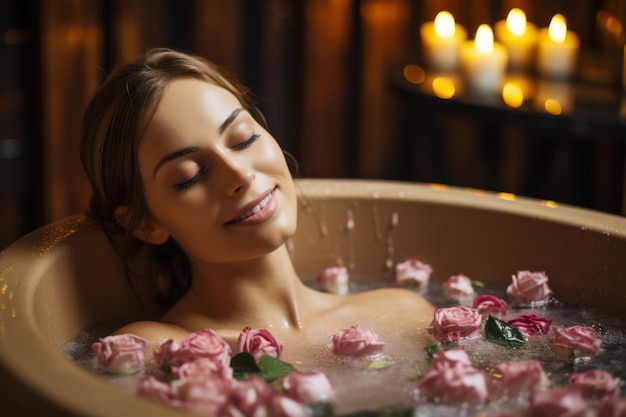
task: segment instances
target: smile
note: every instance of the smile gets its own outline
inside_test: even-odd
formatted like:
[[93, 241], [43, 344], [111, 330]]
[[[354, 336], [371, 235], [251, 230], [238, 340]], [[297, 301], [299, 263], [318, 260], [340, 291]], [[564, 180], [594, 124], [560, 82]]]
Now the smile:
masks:
[[243, 220], [257, 213], [263, 208], [264, 208], [272, 196], [271, 192], [262, 200], [250, 210], [247, 212], [242, 216], [233, 220], [235, 222]]
[[[275, 205], [274, 200], [275, 190], [273, 190], [269, 193], [260, 201], [242, 215], [234, 219], [227, 222], [226, 225], [231, 225], [239, 223], [244, 223], [261, 222], [270, 217], [275, 209]], [[269, 203], [272, 209], [273, 210], [265, 210], [270, 212], [259, 215]]]

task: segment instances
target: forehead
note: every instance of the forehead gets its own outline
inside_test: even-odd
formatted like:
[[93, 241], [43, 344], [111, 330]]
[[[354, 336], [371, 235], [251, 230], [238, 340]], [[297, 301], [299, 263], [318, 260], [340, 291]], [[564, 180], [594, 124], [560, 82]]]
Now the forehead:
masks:
[[161, 158], [170, 153], [188, 147], [204, 146], [213, 141], [217, 140], [220, 134], [219, 129], [222, 124], [235, 109], [242, 107], [238, 99], [230, 92], [224, 88], [208, 82], [189, 78], [181, 78], [173, 81], [166, 87], [160, 100], [143, 136], [140, 140], [137, 156], [140, 170], [145, 179]]
[[241, 107], [241, 103], [232, 93], [224, 88], [209, 82], [190, 78], [174, 79], [164, 90], [150, 124], [169, 125], [173, 124], [178, 125], [183, 124], [214, 123], [221, 124], [234, 108]]
[[140, 151], [148, 145], [168, 148], [184, 146], [184, 142], [200, 135], [218, 134], [219, 127], [234, 110], [243, 106], [234, 95], [224, 88], [208, 82], [189, 78], [183, 78], [172, 81], [165, 89], [140, 143]]

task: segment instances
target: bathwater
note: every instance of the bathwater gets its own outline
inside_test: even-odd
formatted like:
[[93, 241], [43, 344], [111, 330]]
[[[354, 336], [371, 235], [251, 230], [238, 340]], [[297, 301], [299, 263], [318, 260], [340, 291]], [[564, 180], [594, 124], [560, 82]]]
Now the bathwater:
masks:
[[[510, 348], [494, 344], [485, 339], [484, 334], [476, 338], [464, 340], [456, 343], [466, 350], [474, 366], [483, 369], [497, 379], [496, 367], [501, 361], [538, 360], [546, 373], [551, 388], [566, 386], [571, 374], [593, 369], [602, 369], [626, 382], [626, 326], [623, 321], [605, 316], [594, 311], [562, 303], [557, 297], [541, 307], [519, 308], [509, 303], [509, 312], [502, 318], [506, 321], [523, 314], [534, 314], [552, 320], [551, 327], [566, 327], [581, 325], [593, 327], [602, 342], [602, 349], [598, 355], [590, 358], [566, 359], [553, 354], [548, 341], [549, 334], [532, 336], [522, 348]], [[336, 384], [338, 397], [337, 410], [340, 414], [353, 414], [363, 410], [375, 410], [388, 405], [398, 410], [411, 408], [413, 412], [406, 415], [430, 417], [457, 415], [462, 416], [489, 415], [502, 411], [522, 411], [527, 404], [527, 399], [522, 396], [514, 398], [492, 397], [488, 405], [474, 406], [450, 406], [421, 398], [416, 388], [418, 377], [429, 369], [430, 361], [425, 351], [415, 360], [414, 347], [406, 346], [406, 355], [390, 359], [391, 365], [381, 370], [370, 370], [362, 363], [341, 361], [325, 370]], [[460, 305], [472, 306], [473, 297], [455, 299], [447, 297], [442, 291], [441, 280], [432, 279], [426, 289], [419, 292], [436, 307], [450, 307]], [[493, 288], [478, 285], [476, 296], [482, 294], [494, 295], [508, 301], [504, 288]], [[372, 282], [352, 280], [350, 291], [361, 291], [382, 286], [379, 282]], [[621, 395], [626, 394], [626, 383], [621, 384]]]
[[[336, 415], [409, 415], [420, 417], [494, 415], [501, 411], [522, 411], [527, 404], [527, 399], [522, 396], [514, 398], [493, 397], [487, 405], [478, 406], [441, 404], [436, 401], [421, 398], [416, 388], [420, 376], [428, 370], [430, 362], [426, 351], [407, 343], [398, 349], [400, 353], [392, 357], [383, 355], [378, 362], [372, 363], [372, 359], [362, 358], [358, 359], [335, 356], [321, 370], [328, 374], [336, 389], [334, 408]], [[592, 326], [602, 341], [602, 351], [593, 358], [566, 359], [557, 356], [551, 351], [547, 335], [532, 336], [522, 348], [508, 348], [488, 342], [483, 336], [459, 342], [459, 346], [465, 348], [474, 365], [486, 371], [496, 379], [496, 365], [501, 362], [515, 360], [539, 360], [545, 370], [552, 388], [566, 385], [570, 374], [596, 368], [603, 369], [626, 382], [626, 323], [597, 313], [558, 302], [558, 295], [545, 306], [530, 308], [518, 308], [509, 303], [509, 311], [503, 319], [508, 320], [523, 314], [535, 314], [552, 320], [551, 326], [566, 327], [577, 325]], [[86, 368], [92, 367], [92, 354], [90, 346], [96, 340], [93, 332], [85, 332], [80, 338], [66, 346], [66, 354]], [[461, 304], [471, 306], [472, 298], [456, 299], [446, 297], [441, 290], [441, 281], [434, 276], [425, 290], [416, 290], [437, 307], [449, 307]], [[370, 290], [386, 284], [371, 280], [352, 279], [350, 286], [351, 292]], [[109, 377], [102, 375], [123, 389], [133, 392], [138, 377]], [[477, 285], [477, 294], [491, 294], [507, 300], [504, 288], [491, 288]], [[626, 391], [626, 387], [622, 384], [622, 396]], [[397, 342], [392, 340], [383, 340], [389, 344]], [[309, 285], [314, 286], [314, 280], [310, 280]], [[307, 370], [303, 363], [301, 370]]]

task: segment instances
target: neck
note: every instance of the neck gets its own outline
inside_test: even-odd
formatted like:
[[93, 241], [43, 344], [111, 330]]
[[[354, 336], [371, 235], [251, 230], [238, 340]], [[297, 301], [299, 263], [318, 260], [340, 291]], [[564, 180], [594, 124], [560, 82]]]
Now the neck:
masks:
[[234, 328], [248, 326], [255, 328], [302, 328], [301, 313], [304, 287], [297, 275], [285, 246], [284, 245], [275, 251], [258, 258], [234, 263], [216, 264], [197, 263], [193, 265], [193, 280], [189, 295], [197, 300], [196, 310], [226, 327]]

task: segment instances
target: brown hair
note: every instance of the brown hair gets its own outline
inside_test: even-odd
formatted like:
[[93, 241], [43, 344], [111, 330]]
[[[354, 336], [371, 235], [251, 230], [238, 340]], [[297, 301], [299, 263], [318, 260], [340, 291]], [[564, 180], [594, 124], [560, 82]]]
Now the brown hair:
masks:
[[[166, 86], [174, 79], [188, 77], [212, 83], [230, 91], [251, 114], [265, 127], [265, 121], [243, 88], [233, 79], [229, 79], [222, 70], [210, 62], [199, 57], [168, 49], [159, 48], [148, 51], [143, 57], [119, 67], [102, 83], [89, 104], [83, 117], [82, 138], [80, 149], [82, 164], [92, 186], [93, 194], [91, 199], [89, 215], [102, 226], [116, 250], [123, 258], [127, 274], [135, 290], [135, 278], [146, 276], [155, 284], [162, 301], [172, 302], [179, 298], [190, 286], [190, 267], [186, 256], [176, 242], [171, 239], [163, 245], [150, 245], [134, 237], [133, 230], [144, 220], [151, 217], [146, 203], [137, 158], [139, 144], [154, 114]], [[115, 209], [123, 205], [127, 206], [126, 227], [122, 227], [115, 218]], [[138, 267], [138, 258], [145, 260], [145, 265]]]

